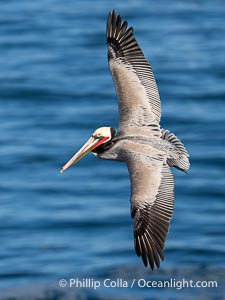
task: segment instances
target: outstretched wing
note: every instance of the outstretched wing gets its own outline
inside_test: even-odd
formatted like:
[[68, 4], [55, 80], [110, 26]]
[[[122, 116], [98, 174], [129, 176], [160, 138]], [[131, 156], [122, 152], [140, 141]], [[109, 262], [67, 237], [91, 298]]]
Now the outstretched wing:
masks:
[[109, 13], [107, 25], [107, 33], [108, 55], [109, 64], [117, 93], [119, 105], [119, 129], [125, 129], [128, 127], [148, 126], [152, 124], [159, 124], [161, 116], [161, 107], [159, 93], [151, 67], [145, 57], [134, 36], [132, 27], [127, 29], [128, 24], [125, 20], [122, 24], [122, 20], [119, 14], [117, 18], [115, 11]]
[[137, 255], [142, 257], [143, 262], [146, 267], [149, 265], [153, 271], [155, 265], [160, 268], [160, 257], [163, 262], [164, 260], [164, 249], [165, 241], [169, 228], [170, 220], [172, 216], [174, 204], [174, 182], [172, 173], [168, 165], [164, 164], [162, 160], [151, 160], [145, 157], [145, 159], [141, 158], [137, 159], [134, 158], [129, 161], [128, 166], [131, 179], [132, 194], [131, 199], [131, 215], [134, 220], [134, 244]]

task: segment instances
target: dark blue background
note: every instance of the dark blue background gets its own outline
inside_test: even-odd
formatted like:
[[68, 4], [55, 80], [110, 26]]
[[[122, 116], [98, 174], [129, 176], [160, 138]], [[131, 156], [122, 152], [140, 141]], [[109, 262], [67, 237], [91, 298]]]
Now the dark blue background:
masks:
[[[225, 1], [150, 1], [146, 0], [116, 1], [61, 1], [57, 0], [21, 1], [1, 1], [0, 8], [0, 138], [1, 142], [0, 153], [1, 166], [0, 173], [0, 277], [1, 299], [7, 299], [10, 295], [17, 299], [78, 299], [77, 294], [89, 299], [124, 299], [130, 295], [129, 299], [177, 299], [188, 297], [203, 299], [222, 299], [225, 289], [224, 283], [225, 269], [225, 120]], [[114, 7], [135, 29], [136, 36], [146, 56], [151, 62], [158, 84], [162, 102], [162, 126], [173, 132], [184, 142], [191, 156], [191, 168], [189, 176], [175, 170], [175, 210], [166, 245], [166, 262], [161, 265], [161, 269], [153, 272], [145, 268], [133, 249], [133, 223], [130, 217], [130, 185], [128, 173], [125, 164], [100, 160], [91, 155], [87, 156], [74, 168], [61, 175], [58, 170], [83, 143], [98, 126], [117, 126], [117, 106], [115, 90], [108, 68], [105, 35], [106, 17]], [[106, 278], [168, 279], [217, 280], [220, 288], [212, 289], [141, 289], [136, 286], [132, 289], [59, 289], [58, 279], [69, 278], [92, 278], [102, 280]]]

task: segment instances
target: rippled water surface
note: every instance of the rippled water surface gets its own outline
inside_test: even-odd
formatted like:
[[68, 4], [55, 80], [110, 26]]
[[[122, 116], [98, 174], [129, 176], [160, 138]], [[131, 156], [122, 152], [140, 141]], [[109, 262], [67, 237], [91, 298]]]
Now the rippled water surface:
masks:
[[[224, 299], [225, 289], [225, 142], [225, 38], [225, 6], [223, 1], [170, 1], [149, 1], [145, 0], [117, 1], [61, 1], [57, 0], [19, 1], [1, 1], [0, 32], [0, 137], [1, 141], [0, 154], [1, 165], [0, 174], [1, 203], [0, 216], [0, 299], [151, 299], [178, 299], [190, 297], [201, 299]], [[134, 253], [132, 226], [129, 201], [130, 187], [128, 172], [124, 164], [100, 160], [89, 154], [75, 167], [61, 176], [58, 170], [98, 126], [117, 126], [117, 105], [115, 91], [107, 63], [105, 32], [105, 25], [108, 12], [114, 8], [135, 28], [136, 36], [146, 56], [151, 62], [158, 83], [163, 109], [162, 126], [176, 133], [186, 145], [191, 157], [191, 168], [189, 176], [175, 170], [175, 210], [166, 245], [166, 262], [161, 264], [161, 269], [153, 272], [144, 268], [141, 261]], [[91, 278], [103, 282], [105, 278], [122, 278], [130, 283], [133, 279], [162, 280], [171, 278], [193, 280], [217, 280], [218, 288], [186, 288], [179, 291], [175, 288], [155, 289], [141, 288], [136, 285], [132, 288], [84, 288], [78, 289], [58, 288], [59, 278]]]

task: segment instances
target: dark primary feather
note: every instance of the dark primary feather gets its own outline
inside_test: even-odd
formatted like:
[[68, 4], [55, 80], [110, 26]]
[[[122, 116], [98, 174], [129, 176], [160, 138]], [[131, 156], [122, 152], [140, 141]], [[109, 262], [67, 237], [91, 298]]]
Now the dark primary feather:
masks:
[[[161, 115], [161, 108], [160, 99], [157, 86], [155, 80], [152, 70], [151, 66], [150, 66], [137, 42], [133, 33], [133, 28], [131, 27], [127, 29], [128, 23], [125, 21], [122, 23], [121, 15], [117, 16], [115, 10], [109, 13], [106, 32], [107, 34], [108, 52], [108, 56], [109, 62], [112, 60], [119, 63], [123, 63], [127, 68], [132, 68], [133, 72], [135, 72], [138, 78], [145, 89], [147, 96], [147, 101], [146, 105], [150, 106], [152, 112], [156, 123], [159, 123]], [[124, 93], [127, 91], [123, 91]]]

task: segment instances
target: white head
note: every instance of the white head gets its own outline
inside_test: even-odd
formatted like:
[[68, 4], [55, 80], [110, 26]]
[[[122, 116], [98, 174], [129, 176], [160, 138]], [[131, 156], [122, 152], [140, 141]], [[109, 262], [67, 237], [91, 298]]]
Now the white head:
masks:
[[[116, 131], [113, 127], [101, 127], [97, 129], [96, 129], [92, 135], [88, 140], [68, 162], [62, 167], [61, 172], [62, 173], [71, 166], [75, 164], [88, 153], [92, 151], [93, 153], [94, 154], [107, 143], [110, 142], [115, 135]], [[103, 150], [101, 149], [103, 151], [104, 151], [104, 147]]]
[[111, 131], [112, 127], [101, 127], [97, 129], [96, 129], [92, 135], [95, 139], [100, 139], [98, 143], [90, 150], [92, 150], [96, 149], [98, 146], [103, 144], [111, 140], [112, 136], [112, 132]]

